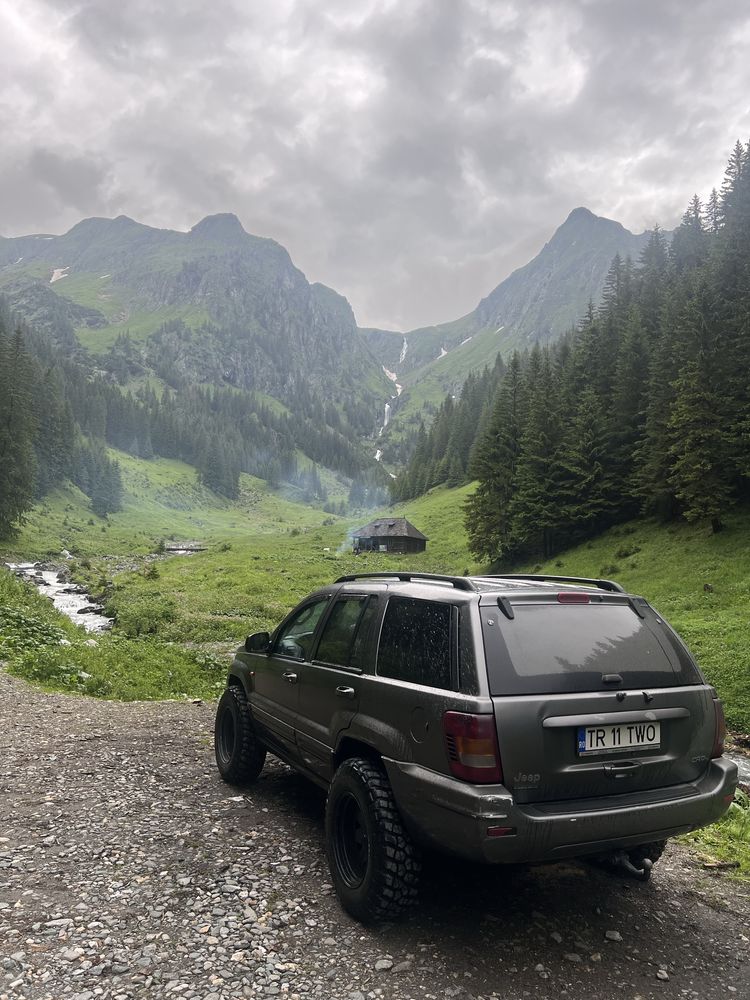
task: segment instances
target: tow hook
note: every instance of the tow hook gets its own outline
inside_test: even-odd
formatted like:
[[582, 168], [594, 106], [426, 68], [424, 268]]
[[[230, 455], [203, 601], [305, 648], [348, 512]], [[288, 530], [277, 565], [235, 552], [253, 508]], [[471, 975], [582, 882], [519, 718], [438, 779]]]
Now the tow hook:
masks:
[[642, 860], [643, 868], [637, 868], [633, 863], [627, 852], [621, 850], [613, 853], [609, 859], [609, 863], [615, 868], [622, 869], [636, 879], [640, 881], [648, 881], [651, 875], [651, 871], [654, 863], [648, 857]]

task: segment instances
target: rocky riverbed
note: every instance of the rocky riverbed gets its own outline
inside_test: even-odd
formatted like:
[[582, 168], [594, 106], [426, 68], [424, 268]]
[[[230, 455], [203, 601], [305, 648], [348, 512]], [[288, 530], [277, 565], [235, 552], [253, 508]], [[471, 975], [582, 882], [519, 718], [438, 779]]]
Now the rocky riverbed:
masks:
[[212, 705], [184, 703], [117, 703], [41, 693], [0, 672], [0, 999], [79, 1000], [171, 997], [198, 1000], [274, 997], [362, 1000], [422, 998], [577, 998], [740, 998], [750, 996], [750, 889], [702, 867], [683, 848], [673, 844], [645, 886], [578, 864], [490, 871], [436, 860], [429, 864], [421, 908], [402, 924], [366, 930], [344, 915], [333, 896], [323, 852], [323, 795], [281, 764], [269, 764], [257, 786], [244, 791], [223, 785], [214, 768], [211, 741]]
[[65, 568], [43, 563], [21, 562], [22, 563], [4, 563], [14, 574], [33, 584], [42, 594], [50, 599], [58, 610], [89, 632], [98, 632], [111, 628], [112, 620], [104, 615], [104, 611], [83, 588], [71, 582]]

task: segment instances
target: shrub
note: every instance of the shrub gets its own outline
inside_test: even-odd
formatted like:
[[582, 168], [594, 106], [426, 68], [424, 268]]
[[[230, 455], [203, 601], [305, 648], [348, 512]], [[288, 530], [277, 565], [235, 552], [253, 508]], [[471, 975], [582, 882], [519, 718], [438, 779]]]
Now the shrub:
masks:
[[27, 609], [2, 605], [0, 609], [0, 655], [9, 656], [17, 652], [39, 650], [49, 646], [56, 646], [67, 639], [66, 632], [61, 628], [43, 619]]
[[154, 594], [141, 596], [130, 600], [122, 607], [115, 605], [109, 609], [114, 611], [118, 627], [126, 636], [131, 637], [156, 634], [165, 624], [176, 621], [178, 614], [175, 602], [171, 599]]

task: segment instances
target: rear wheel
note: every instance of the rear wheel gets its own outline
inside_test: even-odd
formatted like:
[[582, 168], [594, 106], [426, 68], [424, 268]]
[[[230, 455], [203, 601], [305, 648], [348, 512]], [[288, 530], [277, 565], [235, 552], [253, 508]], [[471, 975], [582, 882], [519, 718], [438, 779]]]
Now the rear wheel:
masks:
[[364, 923], [372, 923], [397, 917], [416, 902], [421, 865], [417, 851], [402, 823], [386, 776], [378, 765], [364, 758], [351, 758], [339, 767], [330, 786], [326, 807], [326, 847], [333, 880], [341, 905], [354, 917]]
[[267, 749], [257, 740], [246, 695], [242, 687], [232, 686], [224, 691], [217, 707], [214, 734], [216, 763], [221, 776], [227, 783], [239, 785], [250, 784], [257, 779], [264, 765]]

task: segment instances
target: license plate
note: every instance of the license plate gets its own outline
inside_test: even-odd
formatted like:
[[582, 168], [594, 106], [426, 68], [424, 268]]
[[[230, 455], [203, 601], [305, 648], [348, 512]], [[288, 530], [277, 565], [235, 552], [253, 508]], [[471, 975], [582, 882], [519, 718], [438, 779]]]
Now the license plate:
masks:
[[579, 727], [577, 731], [577, 749], [579, 755], [583, 755], [660, 747], [660, 722], [638, 722], [613, 725]]

